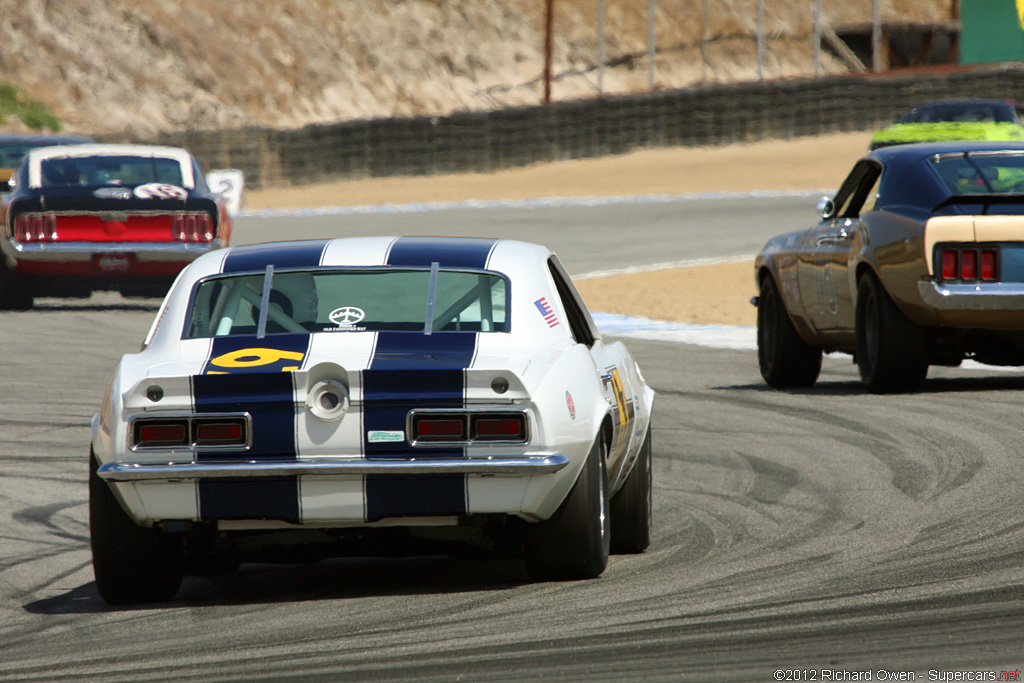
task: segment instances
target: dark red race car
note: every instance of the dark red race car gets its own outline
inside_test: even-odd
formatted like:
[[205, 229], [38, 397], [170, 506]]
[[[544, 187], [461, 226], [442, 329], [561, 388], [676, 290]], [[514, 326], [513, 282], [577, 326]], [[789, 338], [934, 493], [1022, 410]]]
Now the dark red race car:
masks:
[[223, 197], [211, 191], [197, 161], [185, 150], [167, 147], [86, 144], [33, 149], [26, 155], [11, 180], [12, 190], [0, 203], [0, 309], [30, 309], [38, 296], [89, 297], [94, 290], [115, 290], [126, 296], [163, 296], [181, 269], [200, 255], [229, 245], [232, 223]]

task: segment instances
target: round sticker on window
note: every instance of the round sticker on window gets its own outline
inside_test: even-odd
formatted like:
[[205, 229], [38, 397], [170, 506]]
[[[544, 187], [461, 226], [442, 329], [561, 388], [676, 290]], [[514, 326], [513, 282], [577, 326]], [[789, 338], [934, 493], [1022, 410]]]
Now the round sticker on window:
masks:
[[352, 328], [365, 318], [365, 313], [361, 308], [350, 306], [334, 309], [329, 315], [331, 322], [342, 328]]

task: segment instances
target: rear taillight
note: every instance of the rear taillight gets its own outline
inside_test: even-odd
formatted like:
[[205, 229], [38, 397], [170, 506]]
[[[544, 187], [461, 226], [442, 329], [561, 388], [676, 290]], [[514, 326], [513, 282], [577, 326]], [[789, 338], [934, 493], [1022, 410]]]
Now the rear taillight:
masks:
[[961, 256], [960, 279], [965, 280], [973, 280], [977, 279], [977, 252], [971, 250], [962, 252]]
[[182, 213], [174, 216], [172, 223], [172, 236], [176, 241], [195, 243], [207, 243], [213, 240], [213, 221], [208, 213]]
[[188, 446], [189, 427], [187, 419], [177, 419], [175, 420], [157, 420], [134, 423], [133, 446], [146, 448], [159, 447]]
[[983, 281], [992, 281], [996, 279], [996, 261], [994, 249], [987, 249], [980, 252], [980, 279]]
[[490, 440], [521, 440], [525, 434], [525, 422], [522, 415], [509, 418], [496, 417], [488, 418], [480, 418], [473, 421], [475, 439]]
[[411, 411], [409, 418], [409, 431], [412, 444], [469, 444], [483, 442], [524, 443], [528, 441], [527, 420], [526, 413], [519, 411], [512, 412], [470, 411], [465, 412], [451, 411]]
[[206, 420], [196, 419], [193, 424], [193, 443], [198, 446], [244, 445], [246, 441], [245, 421], [241, 419], [221, 420]]
[[52, 242], [57, 240], [57, 219], [55, 213], [30, 213], [18, 215], [15, 220], [14, 231], [14, 236], [17, 241], [25, 243], [30, 242]]
[[413, 419], [413, 440], [424, 442], [463, 442], [467, 440], [467, 425], [466, 416], [418, 416]]
[[945, 280], [952, 280], [957, 278], [957, 274], [958, 254], [956, 250], [952, 249], [946, 249], [942, 251], [942, 278]]
[[998, 249], [994, 247], [971, 248], [953, 247], [943, 247], [938, 252], [942, 280], [948, 282], [992, 282], [999, 280], [998, 265]]
[[213, 416], [196, 415], [187, 417], [163, 418], [142, 418], [132, 422], [132, 449], [173, 448], [243, 448], [248, 445], [249, 425], [248, 419], [245, 415]]

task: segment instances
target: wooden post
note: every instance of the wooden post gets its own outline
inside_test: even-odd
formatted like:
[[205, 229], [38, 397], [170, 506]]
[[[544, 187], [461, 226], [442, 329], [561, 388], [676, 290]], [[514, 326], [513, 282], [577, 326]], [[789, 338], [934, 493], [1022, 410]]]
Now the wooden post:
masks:
[[884, 70], [882, 44], [881, 7], [881, 0], [873, 0], [872, 37], [872, 49], [873, 71], [879, 73]]
[[604, 73], [606, 57], [605, 50], [605, 0], [598, 0], [598, 12], [599, 54], [598, 59], [599, 63], [598, 82], [598, 89], [599, 95], [603, 95], [604, 77]]
[[821, 57], [822, 25], [822, 0], [815, 0], [814, 9], [814, 72], [815, 76], [819, 76], [822, 68]]
[[764, 9], [764, 0], [758, 0], [757, 13], [757, 72], [758, 80], [763, 80], [765, 52]]
[[649, 64], [649, 89], [653, 91], [655, 88], [655, 70], [656, 48], [655, 17], [656, 9], [655, 4], [655, 0], [649, 0], [648, 10], [649, 20], [648, 52]]
[[545, 38], [544, 79], [544, 103], [550, 103], [551, 99], [551, 85], [552, 73], [551, 63], [552, 59], [553, 27], [553, 6], [554, 0], [546, 0]]

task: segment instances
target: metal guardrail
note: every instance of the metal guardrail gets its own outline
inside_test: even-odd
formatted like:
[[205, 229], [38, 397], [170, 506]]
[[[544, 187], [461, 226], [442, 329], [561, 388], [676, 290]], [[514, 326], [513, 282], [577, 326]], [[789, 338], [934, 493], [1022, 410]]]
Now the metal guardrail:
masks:
[[890, 123], [907, 108], [922, 101], [952, 97], [991, 97], [1013, 99], [1024, 90], [1024, 63], [997, 65], [747, 83], [704, 85], [640, 95], [610, 97], [490, 111], [457, 113], [448, 116], [360, 120], [309, 126], [294, 131], [257, 128], [223, 131], [178, 132], [141, 142], [188, 148], [206, 169], [233, 168], [243, 171], [247, 188], [306, 184], [325, 180], [457, 172], [487, 172], [535, 163], [625, 153], [638, 148], [715, 145], [839, 132], [869, 130]]

